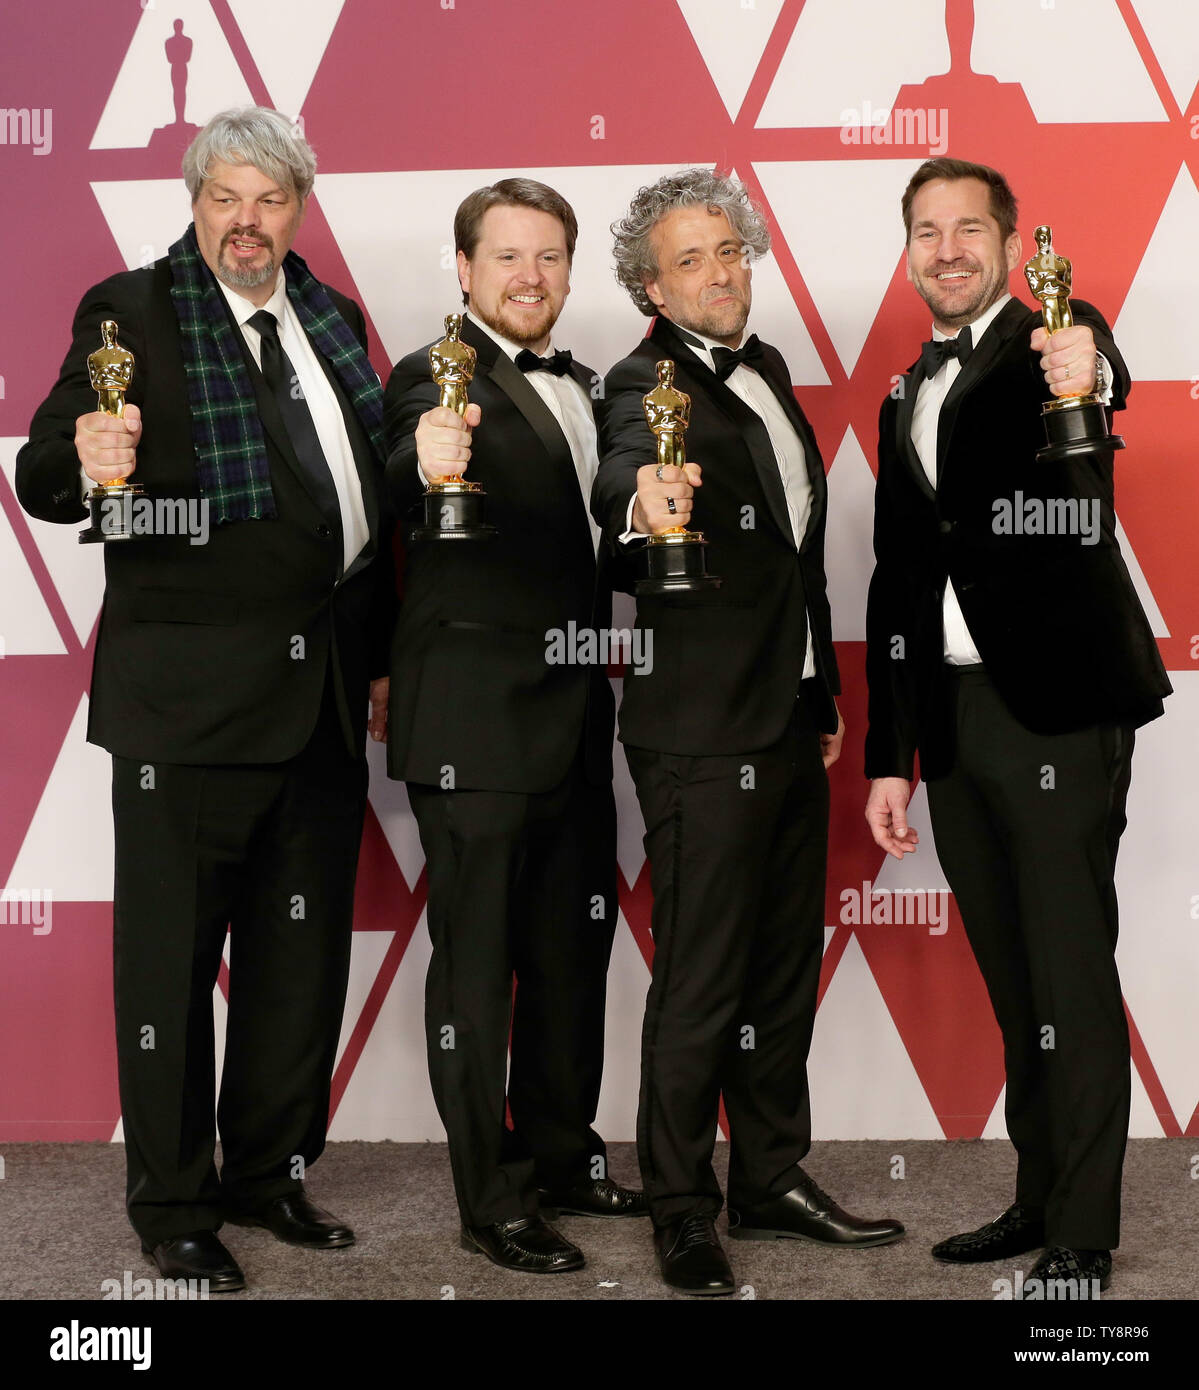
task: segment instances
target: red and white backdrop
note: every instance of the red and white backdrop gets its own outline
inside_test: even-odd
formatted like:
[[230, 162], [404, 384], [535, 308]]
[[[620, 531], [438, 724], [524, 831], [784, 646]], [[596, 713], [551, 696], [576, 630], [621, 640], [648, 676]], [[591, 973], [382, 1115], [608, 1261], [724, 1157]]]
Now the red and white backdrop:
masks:
[[[639, 185], [685, 163], [733, 168], [768, 208], [775, 247], [755, 271], [752, 328], [781, 347], [829, 468], [828, 567], [848, 734], [834, 789], [824, 977], [811, 1061], [815, 1132], [823, 1138], [1002, 1135], [1002, 1055], [986, 996], [951, 904], [947, 929], [845, 921], [843, 894], [867, 892], [881, 917], [899, 889], [943, 890], [921, 787], [912, 806], [923, 848], [901, 866], [882, 859], [863, 823], [864, 639], [877, 404], [928, 332], [927, 316], [903, 276], [899, 195], [911, 171], [931, 150], [1003, 168], [1021, 199], [1023, 240], [1044, 220], [1075, 264], [1075, 289], [1109, 316], [1136, 381], [1116, 467], [1121, 543], [1176, 689], [1165, 718], [1141, 732], [1119, 872], [1123, 925], [1119, 955], [1134, 1045], [1134, 1135], [1199, 1134], [1199, 882], [1192, 793], [1199, 780], [1199, 471], [1193, 466], [1199, 406], [1199, 8], [1190, 0], [608, 0], [112, 0], [9, 7], [0, 70], [0, 161], [6, 193], [0, 346], [0, 748], [0, 889], [0, 1140], [120, 1138], [110, 982], [112, 854], [108, 756], [85, 742], [87, 691], [103, 583], [98, 551], [21, 513], [12, 488], [14, 457], [61, 360], [79, 294], [106, 274], [159, 257], [189, 219], [178, 162], [192, 130], [218, 109], [256, 100], [301, 118], [321, 165], [299, 249], [320, 274], [364, 304], [378, 372], [431, 336], [459, 299], [452, 269], [451, 213], [465, 192], [503, 175], [526, 172], [557, 186], [576, 208], [581, 229], [570, 297], [557, 338], [600, 372], [632, 348], [646, 326], [612, 280], [608, 226]], [[421, 999], [429, 951], [422, 856], [402, 786], [387, 781], [376, 747], [359, 883], [351, 979], [334, 1085], [333, 1138], [441, 1139], [425, 1073]], [[641, 1012], [648, 978], [650, 897], [636, 800], [618, 753], [621, 913], [609, 980], [608, 1058], [599, 1125], [610, 1139], [633, 1137]], [[191, 42], [183, 123], [177, 122], [165, 43], [179, 21]], [[225, 970], [213, 1004], [223, 1031]]]

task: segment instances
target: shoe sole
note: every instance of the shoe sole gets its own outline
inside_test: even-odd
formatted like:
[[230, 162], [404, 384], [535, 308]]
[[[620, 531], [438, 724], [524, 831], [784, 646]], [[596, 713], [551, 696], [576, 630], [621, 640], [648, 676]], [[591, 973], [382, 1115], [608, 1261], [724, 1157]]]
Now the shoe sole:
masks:
[[727, 1288], [711, 1289], [695, 1289], [685, 1288], [670, 1283], [663, 1278], [664, 1285], [673, 1291], [692, 1297], [710, 1297], [729, 1296], [736, 1292], [736, 1286], [731, 1286]]
[[973, 1265], [991, 1263], [1001, 1263], [1020, 1255], [1046, 1248], [1042, 1242], [1024, 1247], [1019, 1250], [1006, 1251], [997, 1255], [971, 1256], [957, 1256], [940, 1254], [930, 1251], [932, 1258], [938, 1262], [951, 1265]]
[[901, 1232], [854, 1242], [830, 1242], [798, 1232], [784, 1231], [774, 1231], [756, 1228], [730, 1227], [728, 1233], [730, 1239], [746, 1241], [803, 1240], [829, 1250], [857, 1250], [882, 1246], [902, 1240], [906, 1232]]
[[511, 1272], [522, 1274], [554, 1274], [576, 1272], [584, 1267], [586, 1261], [582, 1258], [576, 1263], [564, 1264], [538, 1269], [532, 1269], [512, 1266], [495, 1259], [489, 1253], [463, 1233], [460, 1237], [460, 1247], [467, 1253], [484, 1256], [498, 1268]]

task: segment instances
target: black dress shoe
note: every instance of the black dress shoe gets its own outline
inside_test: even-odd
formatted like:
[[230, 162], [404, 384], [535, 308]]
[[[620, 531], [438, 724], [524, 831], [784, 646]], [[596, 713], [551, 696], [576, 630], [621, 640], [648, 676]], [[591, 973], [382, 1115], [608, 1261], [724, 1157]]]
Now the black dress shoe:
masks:
[[150, 1247], [143, 1242], [142, 1251], [152, 1257], [164, 1278], [206, 1281], [209, 1293], [237, 1292], [245, 1288], [244, 1273], [215, 1233], [208, 1229], [174, 1237]]
[[[1066, 1281], [1066, 1290], [1054, 1289], [1052, 1293], [1055, 1299], [1089, 1299], [1095, 1296], [1092, 1281], [1096, 1281], [1099, 1290], [1104, 1290], [1109, 1286], [1112, 1261], [1110, 1252], [1102, 1249], [1088, 1249], [1074, 1250], [1063, 1247], [1052, 1247], [1044, 1252], [1024, 1280], [1025, 1289], [1031, 1280], [1036, 1279], [1047, 1285], [1049, 1281]], [[1043, 1291], [1047, 1298], [1051, 1291], [1047, 1286]]]
[[565, 1187], [539, 1189], [539, 1201], [542, 1215], [551, 1221], [563, 1212], [578, 1215], [600, 1217], [642, 1217], [648, 1215], [648, 1203], [643, 1192], [622, 1187], [609, 1177], [598, 1179], [586, 1179]]
[[310, 1201], [302, 1190], [274, 1198], [255, 1208], [228, 1213], [227, 1219], [236, 1225], [266, 1228], [281, 1241], [306, 1248], [317, 1249], [339, 1248], [353, 1244], [355, 1240], [353, 1230]]
[[1043, 1213], [1016, 1203], [999, 1217], [974, 1231], [960, 1234], [934, 1245], [931, 1252], [934, 1258], [949, 1263], [974, 1263], [1001, 1260], [1041, 1247], [1045, 1244]]
[[704, 1296], [728, 1295], [734, 1292], [735, 1286], [731, 1269], [716, 1233], [712, 1216], [705, 1213], [693, 1213], [654, 1230], [654, 1241], [663, 1280], [669, 1286], [691, 1295]]
[[902, 1224], [892, 1219], [865, 1220], [848, 1214], [800, 1169], [801, 1179], [797, 1186], [782, 1196], [751, 1208], [729, 1206], [730, 1238], [741, 1240], [764, 1240], [800, 1238], [839, 1248], [863, 1248], [887, 1244], [899, 1239], [905, 1233]]
[[513, 1271], [539, 1274], [567, 1272], [582, 1268], [585, 1262], [582, 1252], [539, 1216], [525, 1217], [481, 1227], [462, 1226], [460, 1237], [462, 1248], [473, 1253], [483, 1253], [496, 1265]]

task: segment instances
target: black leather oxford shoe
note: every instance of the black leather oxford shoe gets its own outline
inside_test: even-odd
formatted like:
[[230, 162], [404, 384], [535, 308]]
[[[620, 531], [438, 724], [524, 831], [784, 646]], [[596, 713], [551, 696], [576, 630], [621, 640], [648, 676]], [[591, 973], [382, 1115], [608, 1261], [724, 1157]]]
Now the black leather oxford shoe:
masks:
[[463, 1226], [461, 1232], [461, 1247], [472, 1253], [483, 1253], [496, 1265], [513, 1271], [538, 1274], [568, 1272], [582, 1268], [585, 1262], [582, 1252], [539, 1216], [521, 1218], [480, 1227]]
[[214, 1231], [202, 1230], [174, 1237], [150, 1247], [143, 1242], [142, 1251], [152, 1257], [164, 1278], [206, 1281], [209, 1293], [237, 1292], [245, 1288], [244, 1273]]
[[1016, 1203], [999, 1217], [976, 1230], [951, 1237], [933, 1246], [931, 1253], [938, 1260], [951, 1263], [975, 1263], [1002, 1260], [1043, 1246], [1045, 1242], [1043, 1213]]
[[905, 1233], [902, 1224], [892, 1219], [865, 1220], [848, 1214], [800, 1169], [800, 1183], [786, 1194], [754, 1207], [729, 1206], [730, 1238], [741, 1240], [805, 1239], [836, 1248], [863, 1248], [887, 1244], [899, 1239]]
[[704, 1213], [693, 1213], [654, 1230], [654, 1238], [662, 1279], [670, 1287], [695, 1296], [713, 1296], [732, 1294], [735, 1288], [732, 1271], [717, 1236], [712, 1216]]
[[281, 1241], [306, 1248], [319, 1249], [339, 1248], [353, 1244], [355, 1240], [353, 1230], [310, 1201], [302, 1190], [274, 1198], [257, 1207], [231, 1212], [227, 1216], [227, 1220], [236, 1225], [265, 1228]]
[[622, 1187], [609, 1177], [593, 1180], [587, 1179], [566, 1187], [545, 1188], [539, 1189], [539, 1202], [542, 1215], [551, 1221], [563, 1212], [578, 1215], [600, 1217], [642, 1217], [648, 1215], [648, 1204], [643, 1192]]

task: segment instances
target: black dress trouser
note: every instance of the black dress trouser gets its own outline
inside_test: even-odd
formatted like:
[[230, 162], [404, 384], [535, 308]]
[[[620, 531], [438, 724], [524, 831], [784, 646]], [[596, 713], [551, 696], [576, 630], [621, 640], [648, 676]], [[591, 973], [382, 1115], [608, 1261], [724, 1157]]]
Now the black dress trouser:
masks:
[[[119, 1078], [127, 1163], [127, 1206], [131, 1222], [147, 1247], [189, 1231], [219, 1229], [228, 1209], [252, 1206], [300, 1187], [304, 1171], [322, 1153], [327, 1129], [331, 1078], [344, 1005], [350, 950], [354, 885], [366, 797], [366, 759], [348, 756], [328, 684], [317, 725], [303, 751], [281, 764], [198, 766], [113, 757], [113, 803], [115, 828], [114, 973]], [[217, 1113], [224, 1160], [219, 1176], [215, 1166], [213, 993], [228, 928], [230, 939], [230, 975], [225, 1055]]]
[[625, 746], [645, 824], [653, 894], [654, 961], [643, 1026], [638, 1145], [642, 1176], [655, 1226], [695, 1212], [718, 1213], [723, 1200], [711, 1163], [722, 1091], [730, 1129], [729, 1198], [732, 1205], [753, 1206], [792, 1190], [798, 1181], [796, 1166], [810, 1148], [811, 1129], [806, 1064], [813, 1026], [823, 945], [829, 790], [811, 698], [803, 689], [783, 737], [770, 747], [741, 755], [684, 757]]
[[1118, 923], [1114, 870], [1130, 781], [1134, 730], [1110, 723], [1063, 735], [1035, 735], [1014, 719], [982, 669], [950, 670], [957, 756], [952, 772], [927, 784], [937, 853], [955, 897], [1003, 1035], [1006, 1073], [1006, 1121], [1018, 1154], [1017, 1201], [1044, 1211], [1047, 1243], [1074, 1249], [1112, 1249], [1119, 1243], [1120, 1186], [1130, 1109], [1129, 1038], [1115, 957]]
[[[559, 787], [538, 794], [407, 785], [429, 873], [427, 921], [433, 946], [426, 984], [425, 1008], [428, 1061], [433, 1094], [447, 1134], [456, 1197], [464, 1225], [484, 1226], [532, 1215], [538, 1211], [537, 1188], [606, 1175], [606, 1148], [594, 1129], [603, 1065], [607, 972], [617, 916], [615, 814], [611, 783], [588, 784], [579, 759]], [[513, 1128], [505, 1124], [505, 1090]]]

